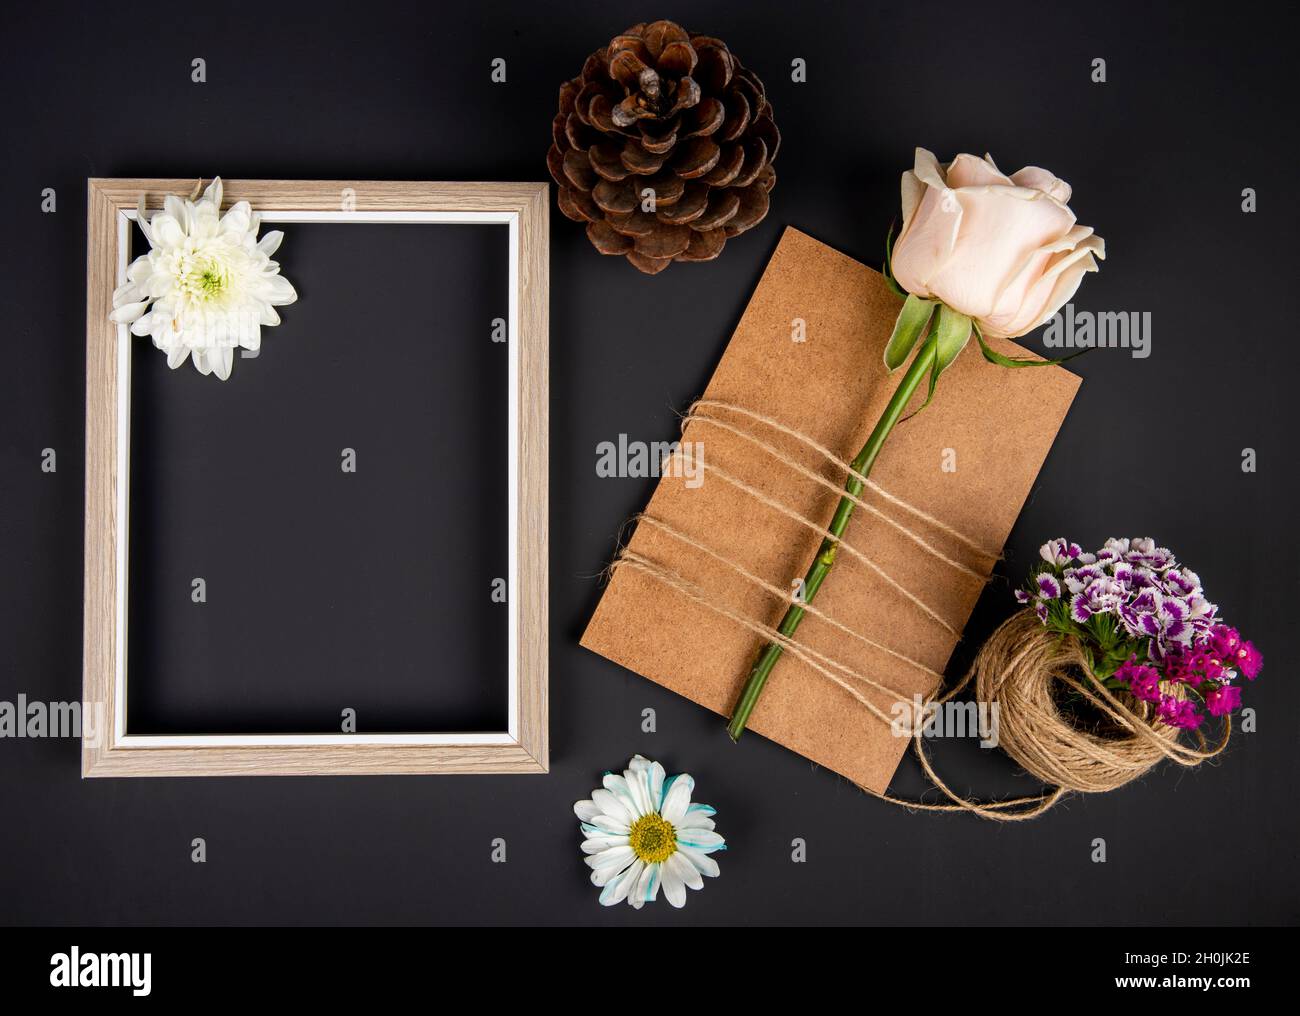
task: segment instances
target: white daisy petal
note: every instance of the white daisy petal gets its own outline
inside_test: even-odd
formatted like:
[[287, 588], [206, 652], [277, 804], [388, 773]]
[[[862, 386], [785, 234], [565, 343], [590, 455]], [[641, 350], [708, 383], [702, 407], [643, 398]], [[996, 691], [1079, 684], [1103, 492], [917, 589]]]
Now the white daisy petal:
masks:
[[638, 814], [646, 814], [657, 810], [650, 802], [643, 777], [643, 768], [628, 768], [623, 774], [631, 795], [636, 804]]
[[703, 886], [703, 879], [699, 869], [679, 851], [671, 855], [665, 863], [665, 868], [672, 870], [678, 879], [691, 889], [700, 890]]
[[596, 854], [612, 847], [623, 846], [627, 845], [628, 841], [627, 837], [602, 836], [588, 839], [583, 841], [580, 848], [585, 854]]
[[677, 841], [679, 848], [685, 848], [697, 851], [701, 853], [711, 853], [725, 847], [725, 839], [715, 832], [708, 829], [682, 829], [678, 834]]
[[658, 761], [652, 763], [648, 771], [648, 783], [650, 798], [656, 810], [662, 808], [663, 802], [663, 790], [666, 777], [664, 768]]
[[684, 882], [677, 872], [674, 866], [664, 863], [660, 868], [661, 881], [665, 898], [672, 907], [679, 909], [685, 905], [686, 897], [686, 887]]
[[686, 814], [694, 784], [692, 777], [688, 774], [683, 773], [673, 777], [664, 796], [664, 801], [661, 813], [666, 821], [676, 826]]
[[613, 835], [627, 835], [630, 827], [626, 821], [619, 820], [604, 814], [594, 816], [590, 824], [606, 833]]
[[641, 791], [647, 804], [647, 812], [652, 813], [660, 813], [662, 804], [659, 794], [654, 791], [652, 786], [653, 776], [653, 770], [650, 766], [640, 770], [639, 776], [641, 787]]
[[596, 816], [602, 813], [599, 807], [592, 800], [583, 800], [575, 803], [573, 809], [577, 817], [584, 822], [589, 822]]
[[590, 880], [592, 884], [598, 887], [603, 887], [618, 878], [620, 874], [619, 868], [605, 868], [603, 869], [593, 869], [591, 873]]
[[627, 808], [634, 818], [640, 817], [642, 812], [633, 797], [631, 791], [625, 778], [619, 774], [609, 773], [603, 779], [605, 789], [612, 794]]
[[661, 864], [652, 863], [645, 866], [632, 892], [633, 905], [639, 908], [639, 904], [653, 902], [657, 896], [661, 883]]
[[631, 846], [623, 845], [608, 848], [586, 858], [586, 863], [595, 870], [611, 868], [621, 870], [637, 858]]
[[593, 791], [592, 800], [600, 807], [603, 814], [625, 823], [631, 823], [636, 817], [637, 813], [607, 789], [601, 789]]
[[627, 767], [624, 771], [625, 778], [631, 783], [633, 782], [634, 774], [641, 774], [648, 770], [652, 764], [650, 761], [639, 755], [637, 755], [630, 760]]
[[682, 829], [687, 828], [700, 828], [712, 830], [714, 826], [713, 815], [717, 812], [711, 806], [700, 804], [691, 804], [683, 818], [676, 824], [676, 828]]
[[644, 864], [641, 860], [637, 861], [608, 883], [598, 899], [602, 906], [612, 906], [624, 901], [640, 877]]
[[720, 872], [717, 863], [710, 857], [697, 851], [679, 846], [678, 853], [695, 866], [702, 875], [708, 877], [718, 877]]

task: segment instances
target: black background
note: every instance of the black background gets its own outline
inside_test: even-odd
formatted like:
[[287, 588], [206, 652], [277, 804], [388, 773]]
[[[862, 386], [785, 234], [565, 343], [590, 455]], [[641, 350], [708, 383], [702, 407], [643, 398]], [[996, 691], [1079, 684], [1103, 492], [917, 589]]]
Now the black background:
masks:
[[[1292, 923], [1300, 910], [1290, 609], [1295, 574], [1291, 292], [1296, 269], [1291, 15], [1241, 2], [1212, 17], [1182, 6], [1102, 3], [1026, 11], [961, 5], [771, 4], [321, 4], [43, 5], [7, 15], [0, 62], [0, 201], [7, 230], [0, 284], [5, 323], [0, 471], [0, 699], [73, 700], [80, 695], [83, 497], [85, 180], [89, 175], [541, 180], [557, 85], [612, 35], [636, 21], [666, 16], [723, 39], [766, 80], [784, 137], [771, 216], [712, 265], [676, 265], [655, 279], [593, 253], [578, 227], [552, 214], [551, 772], [550, 776], [80, 781], [77, 743], [46, 740], [0, 741], [0, 919], [12, 923], [1136, 923]], [[653, 481], [596, 477], [594, 448], [602, 440], [672, 438], [674, 414], [702, 389], [784, 225], [792, 224], [873, 265], [898, 205], [898, 178], [919, 143], [946, 159], [957, 151], [992, 152], [1004, 169], [1043, 164], [1074, 184], [1073, 210], [1107, 239], [1109, 259], [1075, 299], [1079, 309], [1151, 311], [1154, 352], [1143, 361], [1111, 349], [1075, 361], [1085, 383], [1008, 546], [1005, 573], [1017, 581], [1045, 538], [1153, 534], [1187, 561], [1269, 660], [1248, 698], [1260, 724], [1216, 763], [1188, 773], [1160, 770], [1134, 787], [1061, 807], [1028, 825], [915, 815], [866, 798], [845, 781], [756, 736], [732, 747], [717, 717], [576, 647], [622, 520], [643, 505]], [[571, 804], [637, 750], [692, 773], [729, 841], [722, 874], [682, 910], [600, 910], [580, 859]], [[937, 760], [957, 786], [991, 794], [1025, 787], [1005, 758], [946, 743]], [[969, 625], [953, 672], [1012, 606], [1006, 582], [994, 581]], [[236, 376], [271, 370], [265, 357], [236, 363]], [[894, 790], [915, 793], [921, 782], [906, 765]], [[190, 840], [207, 839], [208, 863], [190, 863]], [[508, 863], [490, 863], [493, 838], [508, 841]], [[40, 472], [44, 447], [58, 450], [58, 473]], [[493, 58], [508, 60], [507, 83], [489, 81]], [[190, 82], [192, 58], [207, 60], [207, 83]], [[1244, 187], [1258, 191], [1258, 213], [1240, 211]], [[658, 733], [640, 733], [645, 707], [657, 710]], [[807, 60], [807, 83], [790, 82], [792, 59]], [[807, 841], [807, 863], [790, 862], [793, 838]], [[57, 189], [57, 213], [40, 212], [45, 187]], [[1242, 449], [1257, 450], [1258, 472], [1242, 473]], [[1107, 60], [1107, 83], [1089, 80], [1095, 57]], [[1096, 837], [1107, 840], [1107, 863], [1089, 860]]]
[[[277, 253], [286, 276], [301, 286], [300, 300], [265, 337], [257, 358], [236, 358], [229, 384], [215, 384], [191, 367], [173, 372], [149, 341], [134, 343], [132, 380], [128, 732], [135, 734], [338, 732], [346, 709], [360, 732], [499, 731], [507, 727], [507, 610], [490, 596], [493, 578], [508, 575], [507, 434], [508, 346], [492, 341], [492, 323], [508, 316], [508, 233], [505, 225], [339, 224], [284, 224], [295, 243]], [[201, 608], [191, 598], [194, 575], [206, 582]], [[344, 449], [355, 454], [345, 473]]]

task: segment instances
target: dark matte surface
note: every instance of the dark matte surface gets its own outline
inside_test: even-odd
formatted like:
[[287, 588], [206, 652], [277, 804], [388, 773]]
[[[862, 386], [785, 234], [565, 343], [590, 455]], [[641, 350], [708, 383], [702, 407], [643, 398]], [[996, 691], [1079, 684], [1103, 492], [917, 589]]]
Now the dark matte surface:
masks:
[[[285, 224], [290, 237], [277, 256], [301, 297], [264, 336], [258, 357], [237, 360], [225, 385], [186, 366], [173, 372], [147, 339], [136, 342], [133, 355], [128, 729], [132, 733], [338, 732], [346, 709], [361, 732], [504, 730], [507, 724], [506, 606], [491, 599], [491, 580], [507, 574], [507, 346], [492, 341], [492, 321], [507, 316], [508, 233], [505, 226], [394, 224]], [[194, 603], [195, 576], [204, 579], [204, 603]]]
[[[7, 326], [1, 433], [1, 698], [73, 699], [79, 694], [82, 513], [84, 178], [94, 175], [541, 179], [556, 86], [611, 34], [646, 16], [670, 15], [723, 38], [767, 80], [785, 140], [771, 217], [717, 262], [643, 278], [618, 259], [599, 259], [575, 226], [555, 215], [552, 254], [552, 773], [548, 776], [79, 782], [75, 743], [0, 740], [0, 919], [11, 922], [520, 922], [674, 924], [706, 922], [1283, 923], [1298, 917], [1295, 715], [1290, 589], [1296, 573], [1292, 342], [1283, 309], [1295, 282], [1291, 52], [1294, 16], [1244, 3], [1211, 19], [1184, 7], [1104, 3], [1016, 13], [930, 3], [903, 6], [761, 3], [551, 6], [235, 5], [193, 10], [158, 4], [115, 13], [58, 3], [10, 14], [0, 71], [5, 137], [0, 163], [8, 251], [0, 285]], [[1017, 827], [911, 814], [864, 797], [844, 781], [757, 737], [733, 748], [716, 717], [576, 647], [621, 521], [642, 506], [654, 481], [597, 478], [594, 447], [602, 440], [671, 438], [674, 413], [702, 389], [785, 223], [875, 264], [913, 146], [993, 152], [1007, 170], [1033, 161], [1075, 184], [1074, 210], [1108, 239], [1110, 260], [1079, 292], [1079, 309], [1151, 311], [1155, 343], [1149, 360], [1104, 350], [1075, 362], [1086, 382], [1007, 549], [1007, 574], [1020, 576], [1044, 538], [1064, 533], [1091, 545], [1112, 534], [1153, 533], [1178, 551], [1269, 657], [1263, 679], [1249, 691], [1260, 731], [1237, 738], [1223, 762], [1189, 774], [1170, 771]], [[677, 911], [599, 910], [581, 864], [570, 804], [636, 750], [692, 772], [730, 842], [721, 877]], [[945, 743], [937, 761], [957, 785], [995, 794], [1025, 787], [1004, 758]], [[1011, 607], [1007, 585], [994, 583], [971, 622], [954, 670]], [[1089, 82], [1092, 58], [1108, 60], [1108, 84]], [[58, 213], [40, 214], [43, 187], [58, 189]], [[237, 363], [269, 384], [274, 361]], [[507, 84], [489, 82], [492, 58], [508, 59]], [[58, 473], [40, 473], [42, 448], [58, 449]], [[1241, 214], [1242, 188], [1258, 190], [1259, 213]], [[192, 58], [207, 59], [208, 83], [190, 84]], [[194, 836], [207, 838], [208, 863], [190, 863]], [[807, 84], [788, 80], [794, 57], [808, 61]], [[906, 767], [894, 789], [913, 793], [920, 780]], [[490, 863], [495, 837], [508, 842], [507, 864]], [[657, 734], [640, 732], [644, 708], [657, 710]], [[1258, 472], [1240, 470], [1244, 447], [1257, 449]], [[807, 863], [790, 863], [794, 838], [807, 841]], [[1107, 863], [1091, 863], [1094, 838], [1106, 839]]]

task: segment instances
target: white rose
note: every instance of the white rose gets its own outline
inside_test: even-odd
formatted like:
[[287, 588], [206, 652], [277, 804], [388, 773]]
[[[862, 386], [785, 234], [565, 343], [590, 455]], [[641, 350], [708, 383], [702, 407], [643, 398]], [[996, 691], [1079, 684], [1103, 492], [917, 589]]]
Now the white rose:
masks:
[[946, 168], [929, 151], [917, 148], [914, 168], [902, 175], [903, 228], [893, 248], [892, 275], [903, 289], [921, 298], [937, 300], [975, 320], [985, 335], [1011, 337], [1025, 334], [1047, 321], [1074, 295], [1085, 273], [1099, 270], [1096, 259], [1104, 259], [1104, 242], [1090, 227], [1078, 225], [1068, 204], [1071, 186], [1044, 169], [1028, 166], [1007, 178], [989, 158], [960, 153]]

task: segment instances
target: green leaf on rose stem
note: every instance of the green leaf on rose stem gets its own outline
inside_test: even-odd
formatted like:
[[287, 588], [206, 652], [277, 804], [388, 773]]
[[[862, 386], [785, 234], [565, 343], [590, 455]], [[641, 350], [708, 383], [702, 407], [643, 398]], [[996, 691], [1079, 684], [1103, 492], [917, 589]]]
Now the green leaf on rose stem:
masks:
[[938, 379], [942, 371], [936, 359], [930, 370], [926, 397], [921, 406], [899, 421], [901, 423], [905, 422], [916, 416], [930, 404], [934, 396]]
[[1057, 359], [1033, 360], [1009, 357], [992, 350], [987, 344], [977, 323], [974, 328], [983, 356], [990, 362], [1004, 367], [1013, 368], [1056, 366], [1083, 354], [1089, 351], [1089, 347]]
[[935, 330], [937, 336], [936, 355], [936, 372], [940, 374], [952, 363], [968, 343], [973, 327], [971, 318], [940, 303]]
[[884, 352], [884, 363], [891, 373], [900, 367], [906, 361], [924, 332], [932, 317], [936, 301], [926, 300], [913, 295], [908, 295], [903, 306], [898, 315], [893, 332]]
[[932, 401], [939, 377], [968, 343], [971, 332], [972, 322], [970, 318], [952, 310], [940, 302], [938, 313], [933, 330], [935, 341], [935, 361], [930, 373], [926, 398], [920, 407], [901, 421], [909, 420], [927, 407]]

